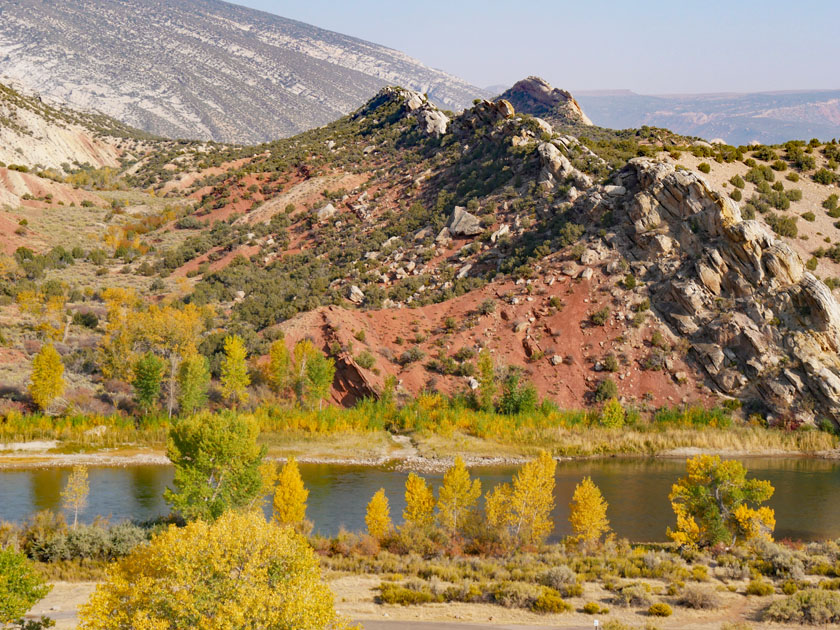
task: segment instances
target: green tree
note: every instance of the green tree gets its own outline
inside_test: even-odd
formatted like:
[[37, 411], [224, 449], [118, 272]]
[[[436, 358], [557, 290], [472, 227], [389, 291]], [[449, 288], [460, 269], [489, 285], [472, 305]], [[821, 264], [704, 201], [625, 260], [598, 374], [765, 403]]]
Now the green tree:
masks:
[[42, 347], [33, 360], [31, 382], [29, 389], [32, 399], [39, 408], [46, 411], [55, 399], [64, 393], [65, 384], [63, 376], [64, 372], [64, 366], [60, 356], [51, 343]]
[[488, 412], [492, 412], [494, 408], [494, 399], [496, 394], [495, 375], [495, 370], [492, 356], [487, 348], [483, 348], [479, 353], [477, 361], [478, 376], [477, 380], [479, 384], [476, 397], [476, 402], [479, 409]]
[[181, 415], [190, 415], [205, 406], [207, 402], [210, 379], [209, 361], [201, 354], [192, 354], [184, 359], [179, 367], [178, 380], [179, 397], [178, 402]]
[[248, 396], [247, 388], [250, 384], [250, 379], [246, 362], [247, 353], [242, 339], [237, 335], [225, 337], [224, 348], [225, 355], [222, 361], [221, 370], [221, 387], [223, 395], [237, 403], [247, 401]]
[[677, 530], [667, 529], [668, 536], [681, 545], [706, 547], [718, 543], [733, 544], [740, 537], [746, 540], [757, 538], [770, 539], [775, 525], [774, 510], [760, 505], [770, 499], [775, 490], [768, 480], [747, 479], [747, 469], [737, 460], [722, 461], [719, 456], [700, 455], [686, 461], [686, 476], [681, 478], [673, 485], [669, 499], [677, 519]]
[[291, 356], [283, 338], [274, 341], [271, 345], [269, 351], [269, 362], [267, 368], [267, 379], [273, 390], [280, 395], [284, 395], [291, 386]]
[[438, 501], [437, 505], [439, 521], [442, 527], [451, 533], [455, 533], [463, 526], [468, 514], [475, 506], [481, 494], [481, 483], [479, 479], [472, 480], [461, 456], [456, 456], [453, 466], [445, 472], [442, 485], [439, 490]]
[[36, 603], [48, 594], [51, 589], [42, 576], [30, 563], [24, 555], [10, 548], [0, 548], [0, 626], [19, 620]]
[[135, 392], [135, 397], [138, 404], [147, 411], [155, 407], [159, 399], [163, 376], [166, 366], [164, 361], [151, 352], [147, 352], [135, 362], [133, 369], [134, 377], [132, 382]]
[[311, 400], [317, 400], [319, 409], [321, 409], [323, 400], [328, 396], [332, 385], [335, 373], [335, 364], [333, 359], [325, 357], [322, 353], [317, 353], [311, 357], [306, 366], [306, 376], [308, 383], [308, 390]]
[[175, 510], [188, 519], [215, 519], [228, 509], [240, 509], [252, 504], [262, 487], [260, 465], [265, 454], [265, 447], [257, 446], [258, 426], [254, 421], [234, 413], [216, 413], [203, 412], [176, 422], [170, 430], [167, 455], [175, 466], [174, 489], [167, 488], [163, 496]]

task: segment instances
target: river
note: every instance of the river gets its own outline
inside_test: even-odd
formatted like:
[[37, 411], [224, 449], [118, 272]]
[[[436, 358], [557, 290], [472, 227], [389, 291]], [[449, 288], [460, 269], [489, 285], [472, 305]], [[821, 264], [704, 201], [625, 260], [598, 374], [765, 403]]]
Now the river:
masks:
[[[671, 485], [684, 471], [684, 461], [675, 459], [596, 459], [559, 462], [557, 472], [554, 540], [569, 533], [568, 506], [575, 485], [584, 476], [590, 476], [601, 489], [609, 505], [608, 517], [618, 535], [634, 541], [665, 541], [665, 530], [674, 520], [667, 498]], [[840, 467], [838, 461], [804, 458], [777, 457], [744, 459], [751, 475], [771, 481], [777, 490], [769, 505], [777, 512], [776, 538], [811, 540], [840, 537]], [[325, 465], [300, 465], [303, 479], [310, 492], [307, 515], [314, 523], [316, 532], [333, 536], [342, 526], [350, 530], [363, 530], [365, 505], [379, 488], [384, 488], [390, 501], [392, 518], [398, 523], [404, 506], [403, 496], [406, 473], [384, 468]], [[127, 519], [145, 520], [169, 513], [161, 495], [172, 480], [172, 467], [147, 465], [121, 468], [89, 468], [90, 497], [88, 507], [80, 518], [88, 523], [98, 516], [108, 517], [114, 522]], [[21, 522], [39, 509], [60, 510], [60, 493], [70, 471], [65, 468], [0, 470], [0, 520]], [[509, 481], [515, 468], [474, 468], [472, 473], [481, 479], [484, 491], [496, 483]], [[442, 474], [428, 474], [427, 479], [436, 488], [441, 482]]]

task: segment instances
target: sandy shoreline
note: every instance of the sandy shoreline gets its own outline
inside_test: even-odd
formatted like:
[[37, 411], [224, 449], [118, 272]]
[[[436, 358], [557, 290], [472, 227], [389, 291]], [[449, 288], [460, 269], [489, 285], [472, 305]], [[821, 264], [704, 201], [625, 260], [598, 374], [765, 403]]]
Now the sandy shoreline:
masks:
[[[70, 467], [80, 465], [91, 467], [123, 467], [172, 464], [163, 451], [145, 450], [120, 450], [85, 453], [55, 453], [24, 448], [7, 448], [0, 450], [0, 470], [11, 470]], [[431, 473], [445, 471], [452, 463], [453, 457], [427, 457], [411, 452], [407, 453], [395, 453], [378, 457], [319, 457], [297, 456], [296, 460], [302, 464], [313, 464], [343, 466], [390, 467], [398, 471], [407, 471]], [[823, 459], [840, 459], [840, 450], [813, 453], [779, 450], [756, 452], [730, 450], [716, 451], [691, 447], [684, 447], [652, 455], [640, 454], [620, 454], [556, 457], [557, 461], [598, 460], [609, 459], [651, 459], [687, 458], [701, 454], [714, 454], [726, 457], [754, 458], [759, 457], [809, 457]], [[532, 459], [527, 457], [509, 456], [489, 456], [463, 455], [464, 462], [470, 467], [518, 466]], [[284, 462], [286, 457], [267, 456], [272, 460]]]

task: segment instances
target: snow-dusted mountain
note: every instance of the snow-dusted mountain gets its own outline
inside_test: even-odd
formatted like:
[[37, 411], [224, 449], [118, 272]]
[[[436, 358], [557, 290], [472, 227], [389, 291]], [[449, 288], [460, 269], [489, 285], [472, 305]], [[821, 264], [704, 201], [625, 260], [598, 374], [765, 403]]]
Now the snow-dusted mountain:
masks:
[[401, 52], [317, 27], [216, 0], [3, 0], [0, 4], [0, 74], [20, 82], [34, 90], [78, 108], [97, 110], [141, 129], [164, 136], [196, 138], [243, 143], [264, 141], [324, 124], [361, 105], [384, 84], [397, 84], [424, 92], [438, 105], [457, 111], [487, 93], [451, 75], [426, 66]]

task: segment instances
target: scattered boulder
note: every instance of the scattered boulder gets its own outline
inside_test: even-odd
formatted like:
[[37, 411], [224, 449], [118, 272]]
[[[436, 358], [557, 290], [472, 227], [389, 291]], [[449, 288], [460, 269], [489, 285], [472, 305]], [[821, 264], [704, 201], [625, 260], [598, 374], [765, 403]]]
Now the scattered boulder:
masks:
[[359, 287], [355, 285], [352, 285], [349, 290], [348, 299], [353, 303], [358, 305], [363, 303], [365, 299], [365, 295]]
[[475, 236], [482, 233], [483, 229], [479, 218], [467, 211], [464, 207], [456, 206], [451, 215], [447, 226], [450, 234], [454, 236]]
[[316, 217], [318, 221], [324, 221], [332, 217], [337, 213], [337, 209], [333, 205], [332, 203], [328, 203], [316, 211]]

